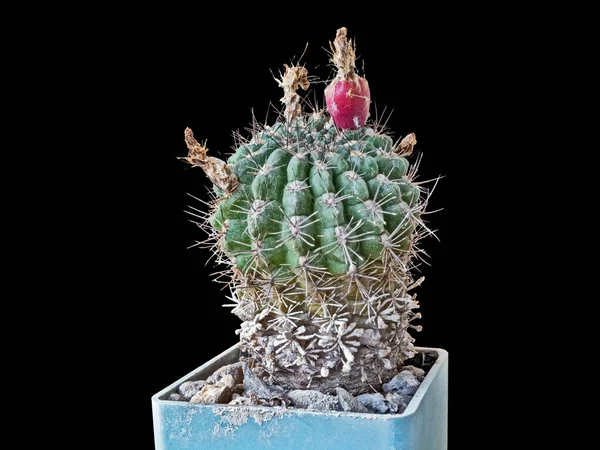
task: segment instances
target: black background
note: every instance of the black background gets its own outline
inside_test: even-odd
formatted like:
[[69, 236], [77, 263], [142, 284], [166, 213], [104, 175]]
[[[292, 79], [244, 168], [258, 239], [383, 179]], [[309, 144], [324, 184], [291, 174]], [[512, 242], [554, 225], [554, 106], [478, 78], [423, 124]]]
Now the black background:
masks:
[[[480, 150], [486, 143], [476, 134], [485, 114], [477, 106], [489, 73], [485, 61], [495, 49], [482, 43], [487, 53], [472, 49], [474, 30], [452, 20], [444, 24], [408, 17], [388, 17], [380, 12], [376, 19], [354, 14], [313, 18], [299, 13], [272, 24], [257, 11], [250, 15], [180, 15], [177, 19], [141, 16], [133, 26], [120, 29], [127, 37], [113, 43], [97, 68], [106, 75], [97, 92], [102, 101], [112, 103], [111, 113], [102, 119], [103, 129], [111, 136], [106, 153], [112, 155], [104, 182], [108, 215], [102, 219], [111, 237], [105, 239], [111, 258], [94, 286], [104, 299], [95, 304], [100, 335], [94, 350], [106, 361], [99, 370], [115, 383], [118, 395], [139, 407], [139, 413], [126, 412], [128, 422], [139, 424], [136, 448], [153, 448], [150, 396], [237, 342], [238, 319], [222, 306], [228, 293], [210, 279], [216, 269], [207, 250], [189, 247], [204, 236], [184, 212], [187, 205], [199, 206], [187, 193], [207, 200], [208, 182], [202, 171], [178, 159], [187, 155], [182, 132], [190, 126], [199, 140], [207, 139], [211, 155], [224, 158], [233, 146], [232, 131], [244, 132], [254, 115], [263, 122], [268, 110], [271, 123], [282, 93], [272, 76], [300, 57], [310, 74], [326, 81], [333, 75], [326, 51], [338, 28], [345, 25], [356, 40], [360, 71], [369, 81], [372, 100], [371, 114], [393, 111], [387, 123], [396, 138], [414, 131], [418, 141], [415, 151], [423, 153], [419, 180], [428, 180], [443, 175], [430, 202], [430, 210], [443, 209], [427, 218], [441, 241], [430, 238], [423, 242], [431, 266], [420, 266], [426, 281], [416, 290], [421, 306], [423, 332], [414, 334], [417, 346], [442, 347], [450, 352], [450, 437], [460, 444], [464, 425], [459, 412], [468, 400], [455, 400], [464, 389], [476, 385], [472, 350], [467, 351], [465, 342], [478, 342], [477, 327], [485, 328], [485, 321], [474, 323], [469, 314], [484, 314], [481, 304], [487, 291], [477, 286], [477, 273], [482, 270], [479, 257], [488, 251], [475, 242], [480, 209], [471, 198], [479, 179], [486, 177], [487, 156]], [[325, 82], [313, 84], [306, 96], [322, 105]]]

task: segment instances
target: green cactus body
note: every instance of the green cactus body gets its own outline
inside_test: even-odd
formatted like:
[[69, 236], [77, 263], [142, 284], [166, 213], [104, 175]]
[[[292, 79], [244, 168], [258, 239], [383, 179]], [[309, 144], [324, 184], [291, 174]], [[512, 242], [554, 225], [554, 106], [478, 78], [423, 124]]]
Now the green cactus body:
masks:
[[341, 384], [356, 394], [394, 373], [396, 366], [413, 353], [412, 340], [408, 332], [411, 320], [419, 316], [411, 311], [419, 305], [407, 291], [412, 282], [409, 269], [421, 226], [419, 215], [424, 206], [421, 190], [408, 176], [409, 161], [394, 152], [392, 138], [369, 127], [348, 131], [338, 130], [323, 113], [296, 116], [289, 126], [282, 122], [255, 131], [249, 143], [242, 144], [228, 160], [228, 165], [239, 182], [236, 189], [226, 195], [219, 188], [206, 228], [217, 241], [216, 250], [231, 267], [231, 288], [235, 305], [233, 312], [243, 320], [240, 331], [242, 348], [280, 384], [292, 388], [313, 388], [327, 392]]
[[[228, 264], [233, 312], [241, 319], [240, 346], [254, 367], [264, 369], [272, 381], [287, 389], [315, 389], [329, 393], [342, 386], [355, 395], [370, 391], [396, 374], [399, 365], [414, 353], [413, 340], [408, 331], [421, 328], [410, 323], [421, 315], [413, 312], [419, 306], [410, 291], [421, 282], [412, 280], [411, 271], [419, 240], [432, 232], [424, 225], [423, 216], [429, 192], [415, 183], [416, 167], [410, 169], [408, 159], [417, 141], [413, 133], [397, 144], [378, 126], [367, 123], [370, 92], [366, 80], [354, 73], [355, 57], [354, 46], [346, 37], [346, 28], [341, 28], [337, 33], [332, 60], [340, 71], [326, 91], [328, 112], [303, 113], [298, 88], [307, 89], [309, 84], [306, 67], [288, 67], [279, 82], [284, 91], [285, 110], [273, 126], [255, 126], [250, 140], [238, 143], [238, 149], [225, 162], [207, 155], [207, 148], [196, 141], [188, 128], [185, 135], [189, 153], [186, 161], [202, 168], [214, 184], [215, 199], [203, 227], [213, 240], [218, 262]], [[336, 88], [350, 86], [348, 91]]]

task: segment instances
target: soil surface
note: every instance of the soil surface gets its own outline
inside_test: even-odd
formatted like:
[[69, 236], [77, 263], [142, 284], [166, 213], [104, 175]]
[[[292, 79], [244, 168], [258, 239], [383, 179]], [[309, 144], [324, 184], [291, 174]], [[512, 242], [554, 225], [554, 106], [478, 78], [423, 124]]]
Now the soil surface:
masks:
[[187, 381], [180, 385], [177, 392], [170, 395], [168, 400], [205, 404], [215, 404], [245, 406], [281, 406], [291, 409], [295, 408], [316, 411], [341, 411], [359, 413], [392, 414], [401, 414], [406, 409], [421, 383], [437, 360], [437, 354], [433, 352], [420, 352], [413, 357], [404, 361], [403, 366], [399, 368], [394, 376], [388, 380], [383, 380], [380, 391], [372, 388], [370, 392], [355, 396], [344, 389], [343, 382], [333, 392], [324, 393], [308, 388], [289, 391], [268, 382], [268, 377], [263, 373], [251, 369], [252, 361], [242, 356], [238, 362], [220, 367], [204, 380]]

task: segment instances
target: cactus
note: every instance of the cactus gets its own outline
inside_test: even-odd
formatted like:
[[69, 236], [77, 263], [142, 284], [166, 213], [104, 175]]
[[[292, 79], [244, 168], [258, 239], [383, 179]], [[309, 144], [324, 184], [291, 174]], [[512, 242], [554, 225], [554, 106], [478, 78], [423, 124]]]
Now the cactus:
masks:
[[[202, 226], [207, 232], [219, 262], [226, 265], [233, 311], [243, 321], [239, 330], [240, 345], [254, 365], [263, 368], [273, 382], [290, 389], [307, 388], [330, 392], [341, 385], [356, 395], [392, 378], [403, 360], [414, 355], [413, 340], [407, 330], [421, 328], [410, 323], [421, 316], [413, 311], [419, 306], [411, 291], [422, 280], [414, 281], [411, 274], [419, 240], [430, 233], [422, 218], [427, 202], [427, 190], [415, 182], [416, 166], [409, 167], [408, 157], [416, 143], [415, 134], [409, 134], [397, 143], [377, 125], [345, 118], [338, 108], [330, 116], [324, 111], [302, 113], [298, 88], [308, 89], [309, 83], [305, 67], [287, 67], [279, 83], [284, 90], [285, 111], [272, 126], [255, 126], [251, 138], [242, 142], [226, 162], [207, 156], [207, 148], [195, 140], [189, 128], [185, 134], [191, 164], [202, 167], [213, 182], [215, 195]], [[338, 32], [333, 62], [346, 68], [343, 74], [359, 87], [367, 82], [354, 74], [354, 51], [343, 30]]]

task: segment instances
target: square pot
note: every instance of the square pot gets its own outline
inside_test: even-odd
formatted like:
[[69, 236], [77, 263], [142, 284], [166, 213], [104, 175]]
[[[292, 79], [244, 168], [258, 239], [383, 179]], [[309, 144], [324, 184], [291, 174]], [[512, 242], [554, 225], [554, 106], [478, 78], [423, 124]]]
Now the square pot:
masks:
[[418, 351], [435, 352], [438, 357], [405, 410], [402, 414], [385, 414], [353, 413], [333, 411], [322, 412], [278, 407], [216, 405], [195, 404], [167, 400], [170, 394], [176, 392], [182, 382], [208, 378], [217, 368], [239, 361], [239, 348], [233, 346], [164, 389], [152, 397], [155, 443], [157, 450], [236, 449], [250, 450], [254, 449], [319, 450], [343, 449], [348, 450], [391, 449], [420, 450], [441, 450], [447, 448], [448, 368], [448, 354], [445, 350], [434, 348], [417, 348]]

